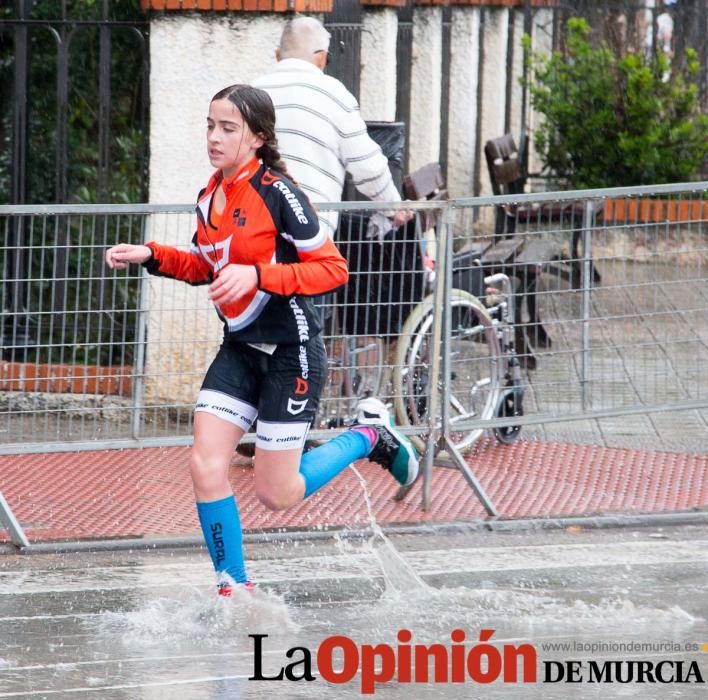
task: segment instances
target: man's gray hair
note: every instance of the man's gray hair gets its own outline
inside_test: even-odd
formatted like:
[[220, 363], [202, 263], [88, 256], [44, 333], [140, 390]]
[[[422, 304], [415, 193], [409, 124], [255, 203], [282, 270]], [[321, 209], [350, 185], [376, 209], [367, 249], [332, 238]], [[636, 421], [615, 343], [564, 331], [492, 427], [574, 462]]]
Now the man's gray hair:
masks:
[[317, 19], [310, 17], [302, 16], [288, 21], [281, 35], [279, 48], [282, 58], [298, 58], [310, 60], [315, 52], [328, 51], [331, 35]]

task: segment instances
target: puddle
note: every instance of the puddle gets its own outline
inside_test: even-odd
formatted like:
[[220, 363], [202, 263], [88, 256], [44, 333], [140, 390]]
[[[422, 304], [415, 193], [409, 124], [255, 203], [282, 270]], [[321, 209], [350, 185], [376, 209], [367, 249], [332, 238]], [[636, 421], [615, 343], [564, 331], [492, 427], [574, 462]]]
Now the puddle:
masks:
[[298, 626], [293, 620], [289, 609], [280, 596], [264, 591], [257, 590], [251, 593], [236, 587], [231, 598], [220, 598], [211, 587], [208, 592], [189, 587], [174, 597], [163, 597], [152, 600], [133, 610], [122, 612], [107, 612], [95, 619], [84, 622], [87, 627], [93, 627], [99, 634], [120, 639], [127, 646], [173, 645], [178, 646], [185, 642], [201, 644], [214, 647], [234, 644], [234, 640], [243, 640], [245, 630], [257, 630], [264, 633], [298, 632]]

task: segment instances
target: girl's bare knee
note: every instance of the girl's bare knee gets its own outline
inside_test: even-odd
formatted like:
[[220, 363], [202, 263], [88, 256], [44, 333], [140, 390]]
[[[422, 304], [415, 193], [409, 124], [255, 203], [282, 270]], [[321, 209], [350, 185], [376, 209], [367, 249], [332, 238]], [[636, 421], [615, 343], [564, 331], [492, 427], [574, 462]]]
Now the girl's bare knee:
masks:
[[287, 509], [296, 504], [300, 500], [296, 493], [291, 490], [287, 491], [282, 489], [274, 490], [268, 489], [264, 489], [256, 487], [256, 496], [263, 505], [270, 510], [278, 511]]
[[257, 449], [255, 463], [255, 493], [260, 502], [269, 509], [274, 511], [285, 510], [300, 502], [304, 496], [304, 481], [299, 472], [299, 466], [301, 454], [299, 450], [272, 452]]
[[223, 482], [228, 481], [228, 468], [214, 460], [206, 459], [196, 451], [192, 450], [189, 463], [192, 480], [195, 486], [201, 490], [209, 490], [221, 486]]

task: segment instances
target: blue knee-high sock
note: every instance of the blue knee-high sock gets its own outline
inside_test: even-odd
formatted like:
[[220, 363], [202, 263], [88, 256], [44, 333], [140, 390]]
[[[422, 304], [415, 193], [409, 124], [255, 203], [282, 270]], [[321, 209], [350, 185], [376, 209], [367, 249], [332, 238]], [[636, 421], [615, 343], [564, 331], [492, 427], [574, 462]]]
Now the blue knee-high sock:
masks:
[[238, 583], [244, 583], [248, 581], [245, 567], [243, 547], [243, 539], [239, 513], [234, 495], [216, 501], [196, 503], [198, 515], [205, 540], [215, 569], [217, 573], [225, 572]]
[[351, 463], [368, 455], [371, 450], [371, 444], [367, 436], [355, 430], [349, 430], [324, 444], [304, 454], [301, 461], [300, 470], [305, 482], [305, 499], [326, 484], [341, 472]]

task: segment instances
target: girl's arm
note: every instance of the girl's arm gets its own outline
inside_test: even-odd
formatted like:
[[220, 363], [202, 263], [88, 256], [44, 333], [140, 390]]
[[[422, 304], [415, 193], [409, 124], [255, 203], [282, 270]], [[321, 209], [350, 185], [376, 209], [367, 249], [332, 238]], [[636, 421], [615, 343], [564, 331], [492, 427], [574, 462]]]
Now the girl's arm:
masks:
[[317, 295], [329, 292], [345, 284], [348, 279], [347, 263], [324, 231], [320, 229], [316, 213], [304, 193], [286, 179], [274, 178], [270, 184], [265, 200], [270, 209], [279, 234], [295, 247], [299, 262], [287, 263], [260, 263], [255, 266], [258, 274], [258, 288], [269, 293], [287, 296], [296, 294], [307, 295]]
[[212, 282], [211, 268], [201, 255], [193, 241], [193, 248], [189, 251], [184, 251], [173, 247], [151, 242], [144, 245], [119, 244], [108, 249], [105, 256], [107, 265], [114, 269], [124, 269], [131, 263], [143, 264], [151, 274], [173, 278], [197, 285]]
[[324, 247], [315, 252], [301, 255], [302, 262], [247, 265], [230, 264], [221, 270], [219, 275], [210, 287], [209, 296], [214, 303], [221, 304], [233, 302], [257, 289], [282, 296], [301, 295], [317, 295], [332, 291], [346, 283], [348, 276], [346, 262], [328, 238]]
[[329, 238], [325, 235], [320, 247], [310, 250], [298, 250], [300, 262], [288, 264], [268, 264], [260, 263], [255, 266], [258, 274], [258, 288], [267, 292], [287, 296], [296, 294], [303, 295], [318, 295], [332, 291], [345, 284], [348, 279], [347, 263]]
[[141, 264], [148, 260], [151, 256], [152, 252], [148, 246], [144, 245], [123, 244], [119, 244], [110, 248], [106, 251], [105, 258], [107, 265], [113, 269], [125, 269], [131, 263]]
[[181, 250], [171, 246], [164, 245], [154, 242], [150, 242], [145, 246], [151, 251], [151, 256], [143, 263], [149, 274], [177, 279], [193, 285], [209, 284], [213, 279], [212, 269], [199, 250], [196, 245], [196, 233], [190, 250]]

